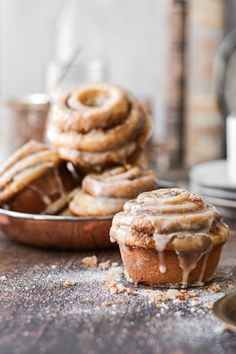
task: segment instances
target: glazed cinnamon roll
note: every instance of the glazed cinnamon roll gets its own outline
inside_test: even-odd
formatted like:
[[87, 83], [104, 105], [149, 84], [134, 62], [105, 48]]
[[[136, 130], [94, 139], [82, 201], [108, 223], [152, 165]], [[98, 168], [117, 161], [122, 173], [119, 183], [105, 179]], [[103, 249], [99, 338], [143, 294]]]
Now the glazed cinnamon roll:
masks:
[[73, 214], [81, 216], [109, 216], [113, 215], [117, 212], [122, 210], [124, 204], [128, 199], [136, 197], [141, 192], [151, 190], [157, 188], [157, 182], [152, 171], [142, 171], [139, 167], [127, 165], [123, 167], [118, 167], [107, 171], [102, 174], [91, 174], [86, 176], [82, 182], [82, 188], [76, 195], [70, 204], [70, 209]]
[[108, 166], [117, 164], [126, 163], [136, 153], [141, 150], [150, 134], [151, 128], [151, 120], [148, 114], [137, 100], [131, 94], [126, 92], [115, 86], [104, 84], [83, 87], [58, 100], [53, 107], [49, 117], [49, 122], [47, 132], [48, 139], [52, 144], [58, 148], [59, 153], [63, 159], [69, 160], [83, 169], [100, 170]]
[[229, 229], [213, 205], [208, 203], [197, 195], [182, 189], [173, 189], [161, 189], [140, 194], [137, 199], [126, 202], [124, 206], [124, 211], [115, 215], [110, 233], [111, 241], [116, 241], [119, 245], [123, 261], [129, 277], [135, 282], [156, 285], [166, 284], [176, 286], [201, 285], [212, 277], [219, 261], [222, 246], [229, 238]]
[[59, 210], [63, 209], [72, 197], [72, 191], [77, 186], [78, 182], [77, 178], [68, 170], [66, 165], [61, 160], [57, 151], [52, 150], [37, 141], [31, 140], [15, 152], [0, 169], [0, 205], [4, 208], [20, 212], [33, 213], [56, 214]]

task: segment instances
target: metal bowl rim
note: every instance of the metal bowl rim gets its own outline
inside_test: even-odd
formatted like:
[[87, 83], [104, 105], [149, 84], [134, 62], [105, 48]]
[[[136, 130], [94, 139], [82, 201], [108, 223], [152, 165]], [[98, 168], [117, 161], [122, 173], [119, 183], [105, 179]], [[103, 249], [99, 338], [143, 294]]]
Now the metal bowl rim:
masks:
[[108, 216], [91, 217], [91, 216], [87, 217], [83, 217], [58, 215], [52, 215], [34, 214], [18, 212], [10, 210], [8, 210], [0, 208], [0, 216], [2, 215], [7, 216], [11, 218], [26, 219], [36, 220], [47, 221], [70, 221], [85, 222], [110, 220], [114, 217], [112, 215]]
[[[113, 219], [114, 215], [103, 216], [91, 217], [93, 216], [83, 217], [73, 216], [57, 215], [53, 215], [35, 214], [18, 212], [1, 208], [0, 209], [0, 215], [7, 216], [12, 218], [25, 219], [37, 220], [48, 221], [72, 221], [76, 222], [81, 221], [79, 222], [96, 221], [102, 221], [109, 220]], [[172, 182], [164, 180], [158, 180], [160, 188], [172, 188], [176, 186], [172, 183]]]

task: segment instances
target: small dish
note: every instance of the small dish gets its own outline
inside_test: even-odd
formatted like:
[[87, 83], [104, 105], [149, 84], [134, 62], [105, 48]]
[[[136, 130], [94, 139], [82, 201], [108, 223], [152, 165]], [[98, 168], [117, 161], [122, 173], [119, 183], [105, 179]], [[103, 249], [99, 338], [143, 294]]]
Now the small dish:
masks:
[[235, 292], [221, 298], [215, 302], [213, 308], [213, 312], [220, 320], [224, 322], [224, 324], [225, 328], [233, 331], [236, 332], [236, 292]]

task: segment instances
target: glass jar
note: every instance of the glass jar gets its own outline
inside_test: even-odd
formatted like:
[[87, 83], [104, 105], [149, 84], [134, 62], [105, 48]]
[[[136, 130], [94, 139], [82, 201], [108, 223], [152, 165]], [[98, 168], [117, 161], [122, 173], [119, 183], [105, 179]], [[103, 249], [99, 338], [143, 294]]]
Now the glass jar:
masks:
[[44, 94], [33, 94], [20, 97], [0, 97], [0, 161], [2, 161], [21, 145], [32, 139], [34, 139], [43, 142], [45, 134], [46, 121], [50, 105], [48, 96]]

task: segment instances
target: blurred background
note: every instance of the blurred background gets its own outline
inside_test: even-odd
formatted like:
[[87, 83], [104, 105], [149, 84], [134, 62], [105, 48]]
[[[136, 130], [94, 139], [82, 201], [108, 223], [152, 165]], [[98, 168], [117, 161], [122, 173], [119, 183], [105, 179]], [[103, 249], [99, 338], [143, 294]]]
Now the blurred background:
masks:
[[[1, 9], [0, 14], [0, 89], [1, 97], [0, 124], [1, 158], [5, 157], [14, 145], [19, 145], [33, 135], [39, 139], [43, 136], [43, 121], [54, 95], [67, 90], [83, 82], [94, 81], [106, 81], [118, 84], [131, 90], [146, 104], [153, 114], [154, 132], [152, 143], [156, 148], [154, 156], [158, 161], [159, 169], [166, 170], [173, 168], [188, 168], [200, 162], [226, 157], [226, 136], [225, 127], [226, 117], [234, 112], [234, 104], [236, 59], [234, 59], [236, 14], [236, 0], [147, 0], [50, 0], [41, 2], [34, 0], [0, 0]], [[64, 73], [66, 78], [59, 82]]]

